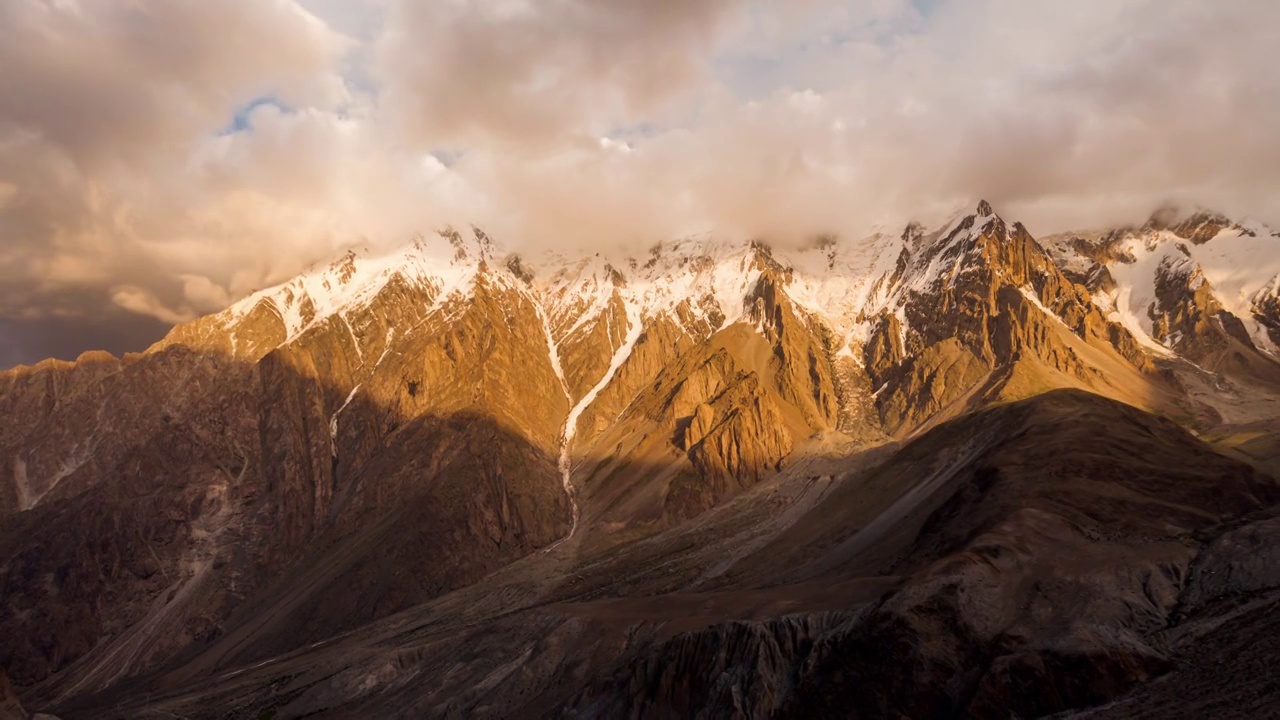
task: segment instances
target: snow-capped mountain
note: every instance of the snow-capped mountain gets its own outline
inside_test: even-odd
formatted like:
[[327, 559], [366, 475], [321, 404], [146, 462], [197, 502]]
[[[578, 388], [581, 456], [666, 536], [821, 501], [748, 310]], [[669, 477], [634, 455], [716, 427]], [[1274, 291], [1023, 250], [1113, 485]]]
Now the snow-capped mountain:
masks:
[[1280, 338], [1280, 323], [1276, 313], [1276, 291], [1280, 286], [1280, 233], [1253, 220], [1235, 221], [1214, 212], [1164, 207], [1143, 226], [1088, 233], [1069, 233], [1044, 239], [1063, 268], [1090, 287], [1096, 302], [1156, 354], [1173, 352], [1202, 358], [1209, 350], [1197, 346], [1198, 339], [1214, 333], [1275, 356]]
[[[1204, 213], [1183, 218], [1164, 210], [1143, 228], [1052, 237], [1043, 248], [1020, 223], [1007, 224], [985, 201], [932, 230], [913, 223], [900, 233], [880, 233], [864, 238], [823, 238], [803, 247], [770, 247], [759, 242], [700, 236], [657, 245], [633, 257], [623, 252], [514, 254], [479, 229], [425, 235], [389, 254], [354, 251], [279, 286], [255, 293], [222, 312], [177, 329], [153, 350], [182, 345], [255, 363], [275, 351], [346, 359], [334, 380], [347, 394], [395, 389], [403, 362], [470, 319], [481, 336], [500, 323], [524, 352], [539, 355], [570, 406], [551, 441], [560, 444], [564, 464], [584, 422], [587, 439], [596, 437], [684, 348], [707, 343], [741, 325], [774, 346], [785, 346], [784, 335], [804, 348], [778, 351], [790, 379], [781, 380], [811, 427], [869, 435], [901, 434], [996, 398], [1018, 396], [1038, 387], [1078, 386], [1135, 402], [1164, 394], [1145, 390], [1153, 360], [1182, 356], [1216, 370], [1227, 356], [1236, 368], [1271, 374], [1269, 324], [1278, 325], [1275, 264], [1246, 262], [1280, 246], [1269, 230]], [[491, 303], [501, 317], [475, 312]]]
[[[1058, 389], [1084, 390], [1209, 429], [1255, 418], [1244, 391], [1280, 385], [1274, 350], [1280, 319], [1279, 237], [1262, 227], [1209, 215], [1160, 216], [1144, 227], [1037, 240], [983, 201], [933, 228], [916, 225], [863, 238], [822, 238], [800, 248], [705, 235], [666, 242], [641, 251], [515, 253], [480, 229], [427, 234], [387, 254], [359, 249], [178, 328], [146, 352], [117, 359], [103, 354], [0, 373], [0, 411], [25, 421], [0, 425], [0, 515], [48, 518], [4, 539], [14, 560], [0, 567], [0, 586], [57, 570], [79, 590], [56, 599], [25, 592], [0, 609], [0, 637], [19, 638], [7, 652], [24, 671], [14, 679], [54, 704], [158, 671], [198, 652], [197, 675], [262, 662], [471, 585], [518, 560], [546, 554], [558, 573], [604, 561], [615, 547], [701, 521], [789, 472], [815, 488], [831, 479], [803, 469], [914, 439], [949, 420]], [[80, 630], [47, 642], [39, 629], [60, 623]], [[953, 449], [967, 463], [980, 444]]]
[[[224, 335], [236, 344], [229, 349], [237, 356], [254, 357], [291, 342], [335, 317], [349, 318], [374, 304], [382, 292], [395, 285], [411, 286], [429, 300], [420, 311], [424, 316], [441, 312], [449, 301], [465, 300], [479, 277], [520, 291], [544, 309], [557, 344], [590, 330], [597, 321], [612, 321], [607, 312], [616, 298], [629, 325], [674, 315], [690, 332], [700, 325], [718, 330], [744, 320], [753, 291], [767, 268], [780, 272], [787, 296], [807, 313], [821, 319], [839, 337], [841, 353], [857, 356], [882, 315], [891, 314], [908, 327], [906, 308], [913, 300], [955, 285], [958, 277], [983, 263], [977, 241], [985, 237], [998, 244], [1026, 230], [1019, 225], [1009, 227], [983, 202], [976, 213], [960, 214], [943, 227], [928, 231], [914, 224], [901, 233], [842, 240], [821, 239], [804, 248], [771, 248], [757, 242], [698, 237], [657, 245], [641, 256], [591, 254], [580, 257], [553, 252], [527, 257], [505, 252], [478, 229], [464, 235], [454, 231], [419, 238], [393, 254], [350, 252], [327, 266], [316, 268], [276, 287], [254, 293], [227, 310], [178, 329], [160, 347], [178, 342], [219, 343]], [[240, 337], [255, 335], [254, 321], [262, 314], [273, 316], [255, 332], [265, 332], [274, 342], [264, 343]]]

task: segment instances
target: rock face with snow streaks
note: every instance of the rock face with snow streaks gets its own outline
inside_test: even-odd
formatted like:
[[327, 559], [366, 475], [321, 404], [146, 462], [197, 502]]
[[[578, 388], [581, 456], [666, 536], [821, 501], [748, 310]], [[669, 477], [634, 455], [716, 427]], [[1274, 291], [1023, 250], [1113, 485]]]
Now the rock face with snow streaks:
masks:
[[1277, 346], [1271, 333], [1275, 323], [1274, 291], [1280, 254], [1280, 234], [1254, 221], [1237, 222], [1215, 213], [1166, 207], [1156, 212], [1143, 227], [1049, 237], [1044, 241], [1061, 264], [1089, 284], [1097, 304], [1157, 354], [1174, 354], [1211, 369], [1275, 378], [1274, 358]]
[[[835, 497], [852, 459], [886, 452], [978, 411], [1062, 389], [1093, 393], [1178, 418], [1218, 417], [1186, 373], [1216, 373], [1220, 382], [1280, 383], [1273, 354], [1280, 321], [1276, 270], [1243, 278], [1222, 271], [1242, 253], [1272, 251], [1280, 238], [1254, 224], [1165, 212], [1144, 227], [1037, 240], [983, 202], [937, 226], [787, 247], [705, 236], [665, 242], [634, 258], [564, 253], [514, 254], [478, 229], [427, 234], [387, 254], [360, 249], [181, 327], [146, 352], [118, 358], [99, 353], [0, 372], [0, 449], [0, 638], [0, 661], [31, 706], [61, 708], [149, 684], [175, 689], [311, 650], [344, 633], [382, 632], [416, 609], [449, 602], [520, 568], [543, 568], [473, 600], [476, 609], [509, 597], [574, 602], [717, 586], [754, 573], [744, 565], [797, 519]], [[1092, 537], [1094, 526], [975, 501], [1009, 491], [1016, 506], [1032, 491], [976, 478], [951, 515], [933, 517], [921, 545], [874, 566], [868, 588], [908, 583], [857, 635], [837, 634], [856, 608], [840, 605], [838, 615], [752, 624], [675, 640], [644, 624], [648, 655], [580, 662], [581, 697], [555, 696], [565, 707], [729, 710], [737, 702], [783, 714], [807, 709], [793, 682], [820, 682], [844, 648], [907, 643], [930, 632], [934, 610], [975, 619], [947, 593], [961, 585], [978, 593], [1013, 576], [979, 567], [992, 542], [1017, 565], [1056, 538]], [[1168, 667], [1146, 644], [1062, 636], [1063, 649], [1013, 642], [985, 625], [936, 647], [941, 665], [996, 658], [980, 680], [900, 667], [894, 681], [964, 685], [969, 708], [1001, 707], [1019, 682], [1056, 683], [1057, 663], [1103, 656], [1116, 693]], [[400, 672], [436, 652], [416, 646], [331, 692], [409, 682]], [[737, 678], [706, 687], [672, 675], [666, 657], [697, 657]], [[619, 704], [602, 698], [619, 687], [595, 676], [605, 666], [664, 694]], [[942, 690], [907, 707], [891, 687], [872, 701], [907, 713], [964, 705]], [[831, 537], [826, 573], [864, 540]], [[813, 558], [797, 558], [753, 591], [787, 581]], [[1056, 685], [1063, 708], [1093, 699]], [[928, 568], [964, 547], [963, 567]], [[990, 514], [991, 527], [963, 525], [969, 511]], [[555, 629], [580, 640], [591, 618]], [[1169, 588], [1159, 586], [1159, 613], [1170, 613]], [[726, 530], [745, 509], [750, 527]], [[1180, 569], [1191, 559], [1169, 550]]]

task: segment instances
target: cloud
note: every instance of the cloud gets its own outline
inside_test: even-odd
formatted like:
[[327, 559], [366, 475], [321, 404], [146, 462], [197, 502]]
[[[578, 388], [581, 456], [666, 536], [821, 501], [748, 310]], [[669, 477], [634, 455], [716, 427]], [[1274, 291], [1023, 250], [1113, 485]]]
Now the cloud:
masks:
[[[219, 4], [188, 1], [119, 3], [17, 0], [0, 4], [0, 189], [0, 316], [18, 318], [79, 312], [85, 316], [104, 315], [103, 300], [118, 297], [138, 307], [136, 294], [111, 292], [116, 285], [147, 286], [150, 297], [167, 299], [180, 291], [184, 263], [165, 263], [156, 250], [194, 236], [216, 247], [220, 239], [204, 235], [192, 222], [202, 211], [226, 203], [226, 196], [198, 180], [208, 169], [200, 163], [240, 105], [268, 93], [296, 106], [339, 113], [351, 99], [334, 66], [348, 49], [348, 40], [286, 0], [233, 0]], [[224, 268], [242, 259], [249, 250], [243, 239], [216, 263]], [[170, 320], [185, 315], [169, 311]]]
[[1068, 4], [1049, 0], [806, 0], [778, 3], [732, 0], [497, 0], [227, 0], [136, 0], [126, 3], [14, 0], [0, 4], [0, 319], [9, 318], [8, 358], [75, 346], [33, 336], [41, 317], [50, 329], [131, 316], [170, 323], [210, 311], [354, 244], [395, 244], [414, 232], [474, 221], [514, 246], [642, 247], [673, 235], [702, 230], [787, 241], [825, 231], [857, 238], [875, 223], [894, 224], [983, 197], [1038, 232], [1133, 221], [1167, 198], [1193, 201], [1280, 224], [1280, 75], [1270, 70], [1280, 35], [1280, 5], [1264, 0], [1082, 0]]
[[194, 319], [194, 314], [188, 310], [174, 311], [159, 302], [155, 296], [143, 288], [125, 285], [114, 288], [111, 294], [112, 301], [119, 307], [141, 315], [153, 317], [163, 323], [171, 325], [189, 321]]
[[0, 76], [0, 116], [9, 130], [57, 150], [86, 173], [123, 165], [141, 169], [152, 163], [168, 164], [196, 138], [223, 125], [238, 104], [271, 92], [294, 104], [339, 105], [346, 97], [341, 79], [327, 72], [346, 49], [343, 38], [287, 0], [231, 0], [214, 4], [190, 1], [106, 3], [98, 2], [15, 0], [0, 7], [0, 65], [7, 71]]
[[525, 0], [455, 0], [425, 3], [406, 0], [391, 3], [386, 29], [377, 42], [377, 77], [384, 83], [386, 108], [416, 143], [450, 146], [473, 143], [552, 143], [597, 135], [615, 126], [661, 115], [670, 101], [691, 90], [709, 73], [709, 51], [722, 24], [743, 5], [735, 0], [564, 0], [542, 3]]

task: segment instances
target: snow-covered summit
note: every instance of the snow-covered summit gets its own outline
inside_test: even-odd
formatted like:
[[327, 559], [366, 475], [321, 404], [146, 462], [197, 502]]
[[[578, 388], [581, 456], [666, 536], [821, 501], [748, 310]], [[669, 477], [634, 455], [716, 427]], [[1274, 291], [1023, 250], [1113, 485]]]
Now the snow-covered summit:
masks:
[[1257, 347], [1274, 352], [1275, 346], [1259, 308], [1273, 289], [1280, 287], [1280, 234], [1254, 219], [1235, 220], [1207, 209], [1166, 206], [1157, 210], [1143, 226], [1086, 233], [1066, 233], [1044, 239], [1062, 266], [1083, 275], [1103, 266], [1114, 286], [1094, 289], [1096, 299], [1107, 306], [1130, 331], [1149, 341], [1158, 312], [1156, 296], [1158, 285], [1177, 279], [1196, 285], [1207, 282], [1223, 308], [1240, 319]]
[[[820, 237], [805, 245], [770, 246], [756, 240], [703, 234], [656, 244], [640, 252], [617, 247], [577, 253], [562, 251], [518, 252], [480, 229], [447, 230], [420, 236], [388, 253], [357, 248], [275, 287], [252, 294], [212, 318], [215, 325], [233, 337], [241, 321], [263, 313], [280, 318], [280, 344], [287, 344], [333, 316], [345, 317], [370, 305], [388, 286], [411, 288], [413, 293], [397, 295], [395, 302], [418, 304], [414, 316], [429, 317], [472, 293], [479, 278], [519, 293], [538, 306], [553, 342], [562, 343], [603, 323], [619, 324], [619, 337], [664, 315], [692, 333], [696, 327], [713, 330], [747, 320], [757, 285], [768, 272], [794, 304], [829, 327], [841, 353], [854, 355], [884, 315], [894, 315], [906, 333], [910, 304], [922, 308], [974, 272], [989, 270], [1009, 253], [1014, 239], [1029, 237], [1019, 223], [1008, 224], [984, 201], [970, 205], [932, 226], [914, 222], [897, 232], [878, 232], [865, 237]], [[1091, 288], [1094, 301], [1109, 319], [1123, 325], [1154, 353], [1168, 350], [1152, 339], [1156, 281], [1174, 273], [1204, 278], [1227, 310], [1243, 319], [1259, 347], [1273, 348], [1259, 304], [1280, 310], [1280, 237], [1256, 222], [1235, 222], [1205, 211], [1186, 213], [1162, 209], [1144, 227], [1046, 237], [1047, 261], [1080, 283], [1104, 270], [1108, 282]], [[1031, 278], [1008, 278], [1027, 291]]]
[[368, 248], [352, 249], [327, 264], [313, 266], [289, 281], [251, 294], [217, 315], [226, 326], [232, 327], [264, 304], [280, 315], [288, 340], [296, 338], [317, 322], [368, 304], [395, 278], [422, 288], [441, 301], [467, 285], [473, 278], [481, 263], [492, 260], [494, 252], [493, 243], [478, 229], [467, 235], [448, 229], [435, 234], [420, 236], [390, 252], [371, 252]]
[[804, 246], [771, 246], [756, 240], [702, 234], [659, 243], [639, 253], [611, 246], [596, 252], [515, 252], [477, 227], [461, 231], [449, 229], [417, 237], [388, 253], [354, 248], [328, 263], [315, 266], [286, 282], [254, 293], [207, 320], [233, 337], [240, 322], [263, 312], [281, 319], [283, 343], [289, 343], [328, 318], [347, 315], [368, 306], [394, 281], [418, 290], [427, 315], [442, 310], [451, 299], [466, 297], [480, 275], [525, 294], [541, 308], [558, 343], [605, 317], [611, 305], [620, 302], [632, 324], [664, 316], [679, 317], [681, 325], [720, 328], [743, 320], [757, 283], [768, 268], [774, 268], [789, 297], [805, 311], [823, 319], [846, 343], [857, 344], [881, 312], [900, 313], [910, 294], [924, 292], [954, 269], [974, 240], [984, 234], [1005, 236], [1010, 232], [986, 201], [953, 215], [933, 230], [915, 222], [898, 233], [879, 232], [863, 238], [822, 237]]

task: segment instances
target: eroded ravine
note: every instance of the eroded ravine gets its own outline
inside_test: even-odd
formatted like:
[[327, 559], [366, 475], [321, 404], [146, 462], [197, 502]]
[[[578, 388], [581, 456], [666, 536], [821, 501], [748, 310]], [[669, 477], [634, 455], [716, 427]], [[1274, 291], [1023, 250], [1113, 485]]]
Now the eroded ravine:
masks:
[[[571, 527], [569, 533], [546, 548], [543, 552], [548, 552], [572, 536], [576, 530], [580, 513], [575, 491], [571, 479], [571, 465], [568, 432], [569, 423], [573, 416], [572, 408], [560, 435], [560, 453], [558, 464], [563, 486], [571, 507]], [[553, 370], [560, 382], [562, 392], [571, 403], [572, 398], [559, 356], [558, 346], [552, 333], [546, 313], [539, 303], [533, 302], [544, 333]]]
[[[564, 488], [571, 505], [572, 521], [570, 530], [567, 535], [546, 548], [547, 553], [576, 534], [580, 519], [580, 507], [577, 501], [577, 492], [572, 480], [572, 445], [578, 421], [581, 416], [613, 379], [620, 368], [630, 355], [639, 339], [643, 328], [640, 304], [633, 300], [625, 300], [625, 309], [628, 325], [627, 334], [611, 358], [609, 367], [599, 381], [582, 396], [570, 409], [560, 436], [560, 452], [558, 466]], [[540, 306], [538, 312], [547, 341], [551, 362], [565, 395], [572, 402], [569, 386], [560, 361], [558, 348], [545, 313]]]

